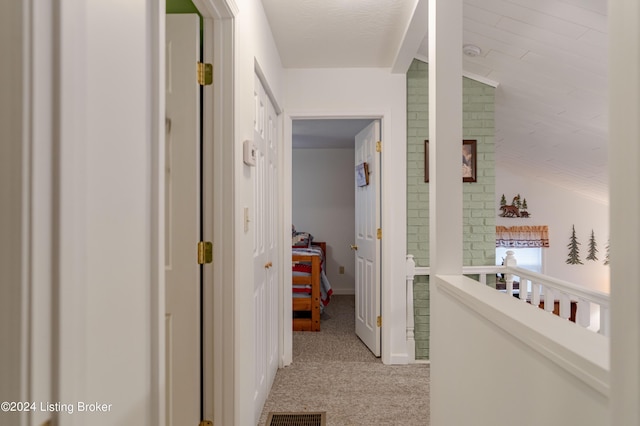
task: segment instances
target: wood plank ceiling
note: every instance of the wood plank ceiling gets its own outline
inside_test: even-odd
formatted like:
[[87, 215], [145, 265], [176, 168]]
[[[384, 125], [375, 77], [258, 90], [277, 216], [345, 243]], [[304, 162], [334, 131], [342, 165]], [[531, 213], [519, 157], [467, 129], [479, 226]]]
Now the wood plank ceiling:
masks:
[[[464, 74], [496, 82], [496, 161], [503, 167], [517, 173], [538, 178], [604, 202], [608, 203], [607, 140], [608, 47], [607, 2], [602, 0], [464, 0], [463, 43], [477, 46], [482, 50], [479, 56], [463, 56]], [[416, 0], [322, 0], [262, 0], [285, 68], [368, 67], [391, 68], [416, 5]], [[428, 54], [426, 38], [415, 52], [415, 57], [426, 60]]]

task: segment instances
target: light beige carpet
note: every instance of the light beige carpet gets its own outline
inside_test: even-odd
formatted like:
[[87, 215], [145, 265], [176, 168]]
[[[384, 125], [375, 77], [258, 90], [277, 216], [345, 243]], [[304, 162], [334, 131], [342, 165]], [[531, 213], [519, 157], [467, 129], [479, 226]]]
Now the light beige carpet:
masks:
[[327, 411], [327, 426], [366, 425], [429, 425], [429, 366], [424, 364], [392, 366], [382, 364], [355, 335], [354, 296], [334, 296], [321, 318], [321, 332], [293, 332], [293, 364], [278, 371], [271, 391], [262, 413], [259, 424], [264, 426], [269, 412]]

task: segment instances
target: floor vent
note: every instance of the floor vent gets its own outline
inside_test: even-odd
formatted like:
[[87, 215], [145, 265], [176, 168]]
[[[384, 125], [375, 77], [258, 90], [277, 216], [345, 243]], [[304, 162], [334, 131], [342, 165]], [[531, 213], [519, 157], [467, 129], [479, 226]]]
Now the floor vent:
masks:
[[288, 413], [278, 413], [270, 412], [265, 426], [326, 426], [326, 412], [318, 412]]

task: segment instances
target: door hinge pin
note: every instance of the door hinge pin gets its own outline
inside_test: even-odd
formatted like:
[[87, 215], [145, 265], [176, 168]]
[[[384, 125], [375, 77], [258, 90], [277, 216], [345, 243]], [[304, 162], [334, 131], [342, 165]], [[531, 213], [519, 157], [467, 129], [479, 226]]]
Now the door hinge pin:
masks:
[[382, 145], [381, 141], [377, 141], [376, 144], [376, 152], [380, 153], [382, 149]]
[[381, 228], [377, 228], [377, 239], [380, 240], [382, 239], [382, 232]]
[[377, 316], [377, 326], [380, 327], [381, 327], [382, 323], [382, 319], [381, 316]]
[[197, 263], [202, 265], [203, 264], [207, 264], [212, 263], [213, 259], [213, 250], [212, 243], [207, 241], [200, 241], [197, 245]]
[[212, 64], [199, 62], [197, 64], [197, 82], [202, 86], [211, 85], [213, 81], [213, 68]]

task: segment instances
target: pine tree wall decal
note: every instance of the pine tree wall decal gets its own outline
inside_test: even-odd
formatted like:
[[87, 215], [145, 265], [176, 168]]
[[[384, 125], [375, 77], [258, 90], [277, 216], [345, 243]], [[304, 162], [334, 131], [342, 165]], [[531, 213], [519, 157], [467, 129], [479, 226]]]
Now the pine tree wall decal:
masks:
[[597, 247], [597, 245], [593, 229], [592, 228], [591, 238], [590, 236], [589, 243], [589, 252], [587, 257], [586, 258], [587, 260], [596, 261], [598, 260], [596, 253], [598, 252]]
[[579, 247], [580, 243], [577, 240], [575, 229], [575, 225], [572, 225], [572, 236], [571, 234], [570, 242], [567, 247], [569, 248], [569, 253], [568, 257], [566, 261], [567, 264], [583, 264], [579, 257]]

